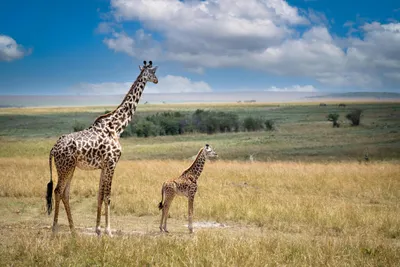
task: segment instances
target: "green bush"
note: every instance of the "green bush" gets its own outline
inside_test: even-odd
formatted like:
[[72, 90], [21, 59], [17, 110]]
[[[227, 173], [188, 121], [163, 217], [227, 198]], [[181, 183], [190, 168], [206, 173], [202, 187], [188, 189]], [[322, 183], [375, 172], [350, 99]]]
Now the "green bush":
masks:
[[192, 114], [192, 122], [194, 130], [202, 133], [206, 133], [210, 134], [220, 132], [230, 132], [239, 130], [239, 119], [237, 114], [223, 112], [207, 111], [199, 109]]
[[247, 131], [257, 131], [263, 129], [264, 127], [265, 122], [263, 122], [260, 118], [246, 117], [243, 122], [243, 128]]
[[267, 120], [264, 122], [265, 126], [265, 130], [267, 131], [271, 131], [275, 130], [275, 128], [274, 121], [270, 120]]
[[268, 120], [264, 121], [261, 119], [255, 119], [251, 117], [247, 118], [241, 123], [237, 114], [228, 112], [220, 112], [198, 109], [194, 113], [168, 112], [162, 112], [147, 116], [146, 118], [137, 117], [132, 121], [121, 135], [122, 138], [132, 136], [144, 137], [162, 135], [177, 135], [186, 133], [197, 132], [210, 134], [228, 132], [237, 132], [242, 129], [249, 131], [255, 131], [263, 129], [270, 130], [274, 129], [273, 121]]
[[138, 137], [145, 137], [154, 136], [158, 136], [160, 132], [160, 128], [152, 122], [148, 120], [139, 120], [134, 126], [134, 131]]
[[86, 127], [86, 125], [85, 124], [81, 122], [75, 121], [73, 127], [73, 131], [76, 132], [84, 130]]
[[346, 115], [346, 118], [351, 121], [351, 125], [353, 126], [357, 126], [361, 123], [360, 122], [362, 111], [361, 109], [356, 109]]
[[134, 127], [134, 124], [132, 123], [128, 124], [127, 126], [124, 130], [120, 135], [121, 138], [129, 137], [134, 136], [136, 135]]
[[333, 123], [333, 127], [338, 127], [339, 129], [340, 124], [337, 122], [339, 118], [340, 115], [336, 113], [332, 113], [328, 115], [327, 116], [328, 121], [332, 121]]
[[148, 116], [146, 119], [154, 124], [159, 126], [160, 130], [160, 135], [176, 135], [184, 133], [186, 124], [185, 123], [185, 115], [179, 112], [164, 112], [162, 113], [158, 113], [154, 115]]

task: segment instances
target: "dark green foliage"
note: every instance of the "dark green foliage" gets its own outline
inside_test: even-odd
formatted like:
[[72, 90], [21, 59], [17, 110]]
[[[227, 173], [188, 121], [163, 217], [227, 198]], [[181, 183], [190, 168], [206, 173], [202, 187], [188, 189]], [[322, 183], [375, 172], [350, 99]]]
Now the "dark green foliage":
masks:
[[174, 135], [183, 134], [185, 131], [185, 127], [187, 126], [187, 122], [184, 114], [183, 114], [179, 112], [163, 112], [161, 113], [157, 113], [157, 114], [146, 117], [146, 120], [153, 123], [153, 124], [158, 126], [159, 130], [158, 135]]
[[263, 129], [265, 125], [265, 122], [261, 119], [260, 118], [246, 117], [243, 122], [243, 126], [244, 130], [249, 131], [257, 131]]
[[139, 120], [134, 126], [135, 132], [138, 137], [144, 137], [155, 136], [159, 135], [160, 131], [160, 127], [152, 122], [148, 120]]
[[134, 136], [143, 137], [163, 135], [177, 135], [196, 132], [209, 134], [231, 132], [237, 132], [241, 129], [245, 129], [248, 131], [253, 131], [262, 129], [273, 130], [273, 121], [264, 121], [260, 119], [254, 119], [255, 123], [248, 127], [241, 125], [238, 115], [230, 112], [212, 111], [197, 109], [193, 114], [177, 112], [161, 112], [145, 117], [137, 117], [128, 126], [121, 135], [121, 137], [125, 137]]
[[327, 116], [328, 121], [332, 121], [333, 123], [333, 127], [335, 127], [339, 128], [340, 126], [341, 125], [337, 122], [338, 120], [340, 115], [336, 113], [332, 113]]
[[86, 127], [86, 125], [85, 124], [81, 122], [75, 121], [74, 126], [73, 124], [73, 128], [74, 132], [76, 132], [84, 130]]
[[110, 110], [106, 110], [105, 109], [104, 114], [107, 114], [113, 111]]
[[130, 123], [132, 124], [128, 124], [128, 125], [120, 135], [121, 138], [129, 137], [133, 136], [137, 136], [136, 135], [134, 127], [134, 124]]
[[362, 112], [362, 110], [360, 109], [354, 109], [353, 111], [346, 115], [346, 118], [351, 121], [351, 125], [354, 126], [358, 126], [360, 124], [360, 120]]
[[274, 121], [270, 120], [267, 120], [264, 122], [265, 126], [265, 130], [267, 131], [271, 131], [275, 130], [275, 128]]
[[239, 119], [237, 114], [224, 112], [218, 111], [220, 112], [212, 111], [206, 111], [201, 109], [197, 109], [192, 116], [192, 120], [193, 130], [198, 132], [211, 134], [221, 132], [233, 132], [233, 131], [237, 132], [239, 129]]

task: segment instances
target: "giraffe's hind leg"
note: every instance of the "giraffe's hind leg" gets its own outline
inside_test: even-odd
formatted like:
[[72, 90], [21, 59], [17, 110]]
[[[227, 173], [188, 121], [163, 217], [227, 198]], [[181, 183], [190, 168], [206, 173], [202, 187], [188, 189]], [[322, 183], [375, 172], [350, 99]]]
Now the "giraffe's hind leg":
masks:
[[162, 210], [162, 217], [160, 225], [160, 230], [168, 233], [167, 226], [167, 221], [168, 217], [169, 209], [175, 196], [175, 192], [166, 189], [164, 204]]
[[64, 157], [63, 159], [55, 157], [55, 161], [57, 169], [58, 176], [58, 180], [57, 185], [54, 191], [55, 197], [55, 210], [53, 224], [53, 232], [56, 232], [58, 228], [58, 219], [59, 215], [60, 201], [63, 200], [66, 211], [68, 218], [70, 228], [72, 231], [74, 227], [73, 225], [71, 213], [69, 205], [69, 188], [70, 184], [75, 168], [75, 159], [71, 158], [67, 160]]
[[61, 199], [60, 188], [59, 184], [61, 183], [58, 183], [58, 184], [55, 190], [54, 189], [55, 197], [55, 209], [54, 214], [53, 225], [52, 229], [53, 233], [56, 233], [58, 229], [58, 225], [59, 207], [60, 201]]
[[70, 186], [72, 175], [71, 173], [70, 176], [65, 187], [63, 194], [61, 198], [63, 202], [67, 216], [69, 224], [70, 229], [73, 234], [75, 234], [75, 230], [73, 221], [70, 208], [69, 201]]
[[59, 172], [57, 185], [54, 191], [55, 197], [55, 210], [53, 224], [53, 232], [56, 232], [58, 229], [58, 219], [59, 215], [60, 201], [62, 200], [66, 211], [71, 231], [73, 231], [74, 228], [70, 209], [69, 204], [69, 190], [71, 178], [72, 178], [73, 170], [71, 172], [63, 173]]

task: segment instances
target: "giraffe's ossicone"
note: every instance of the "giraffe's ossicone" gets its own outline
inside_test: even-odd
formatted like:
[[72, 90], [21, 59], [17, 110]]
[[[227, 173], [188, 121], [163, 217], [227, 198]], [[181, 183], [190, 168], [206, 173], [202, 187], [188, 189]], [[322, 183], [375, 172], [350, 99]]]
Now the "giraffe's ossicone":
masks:
[[193, 231], [193, 212], [194, 198], [198, 188], [197, 181], [203, 170], [205, 163], [206, 159], [213, 158], [218, 156], [212, 147], [207, 144], [201, 148], [191, 166], [182, 173], [178, 178], [164, 182], [161, 191], [162, 199], [159, 205], [159, 209], [162, 210], [161, 222], [159, 227], [161, 232], [168, 232], [167, 227], [167, 221], [169, 209], [173, 200], [176, 195], [180, 195], [184, 196], [188, 198], [188, 228], [190, 233], [194, 232]]
[[110, 211], [110, 197], [113, 174], [121, 155], [121, 146], [119, 140], [120, 135], [132, 119], [146, 84], [149, 81], [157, 84], [158, 80], [155, 73], [158, 67], [153, 67], [151, 60], [148, 65], [144, 60], [144, 66], [139, 66], [140, 73], [121, 103], [115, 110], [109, 113], [102, 115], [96, 119], [92, 125], [82, 131], [76, 132], [61, 136], [51, 150], [49, 155], [50, 177], [50, 181], [47, 186], [47, 193], [46, 197], [48, 214], [52, 212], [52, 193], [53, 189], [52, 170], [52, 158], [54, 158], [58, 176], [58, 182], [54, 191], [55, 197], [55, 209], [53, 227], [53, 232], [56, 231], [58, 220], [60, 199], [62, 200], [66, 211], [71, 231], [74, 232], [74, 227], [69, 204], [69, 194], [71, 181], [76, 167], [85, 170], [92, 170], [101, 169], [101, 174], [99, 186], [97, 209], [96, 232], [100, 236], [100, 224], [102, 204], [104, 201], [105, 207], [105, 219], [106, 225], [105, 232], [111, 236], [109, 215]]

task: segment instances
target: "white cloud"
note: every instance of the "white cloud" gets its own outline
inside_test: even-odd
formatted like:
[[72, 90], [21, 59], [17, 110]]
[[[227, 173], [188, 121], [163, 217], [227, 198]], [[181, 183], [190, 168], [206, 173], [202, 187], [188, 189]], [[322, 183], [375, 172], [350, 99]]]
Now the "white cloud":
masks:
[[329, 21], [325, 14], [323, 13], [309, 8], [307, 13], [308, 17], [311, 22], [312, 23], [320, 25], [320, 24], [327, 25], [329, 24]]
[[27, 50], [22, 47], [24, 46], [19, 45], [14, 39], [8, 36], [4, 35], [0, 35], [0, 61], [12, 61], [23, 57], [30, 54], [32, 50]]
[[[211, 92], [212, 90], [210, 86], [206, 82], [202, 81], [193, 81], [188, 78], [180, 76], [167, 75], [159, 78], [159, 83], [155, 85], [151, 83], [147, 83], [145, 90], [145, 93], [172, 93], [195, 92]], [[79, 94], [96, 95], [101, 94], [101, 95], [124, 94], [131, 88], [132, 82], [106, 82], [102, 83], [81, 83], [72, 87], [71, 91]]]
[[96, 29], [95, 32], [100, 34], [104, 34], [111, 33], [115, 32], [114, 27], [117, 26], [113, 23], [107, 22], [101, 22]]
[[159, 79], [159, 83], [157, 85], [149, 84], [149, 88], [151, 92], [160, 93], [173, 93], [194, 92], [211, 92], [212, 90], [210, 86], [206, 82], [202, 81], [193, 81], [185, 77], [179, 76], [168, 75]]
[[71, 88], [71, 91], [75, 93], [91, 95], [97, 95], [99, 94], [104, 95], [123, 94], [127, 92], [133, 83], [129, 82], [122, 83], [112, 82], [105, 82], [103, 83], [80, 83], [76, 85]]
[[400, 82], [400, 72], [388, 72], [390, 73], [385, 73], [384, 75], [389, 78], [392, 79], [396, 80]]
[[[151, 34], [145, 33], [143, 29], [141, 29], [136, 31], [134, 38], [130, 37], [124, 32], [117, 32], [113, 31], [111, 37], [104, 38], [103, 42], [107, 45], [107, 47], [116, 52], [122, 52], [127, 54], [133, 57], [150, 58], [153, 60], [159, 59], [161, 52], [161, 50], [157, 42], [152, 39]], [[99, 25], [100, 28], [104, 27]]]
[[[289, 5], [285, 0], [214, 0], [200, 1], [156, 0], [152, 1], [136, 0], [111, 0], [111, 6], [113, 15], [118, 23], [129, 21], [140, 21], [146, 31], [155, 32], [163, 37], [161, 43], [155, 42], [150, 35], [140, 31], [146, 36], [145, 43], [137, 32], [135, 38], [127, 35], [123, 32], [114, 33], [103, 41], [114, 51], [123, 52], [134, 57], [138, 56], [160, 60], [180, 62], [189, 70], [202, 73], [205, 68], [237, 67], [260, 70], [283, 76], [297, 76], [311, 78], [327, 87], [347, 87], [374, 88], [400, 85], [394, 74], [400, 72], [400, 23], [392, 23], [382, 24], [377, 22], [367, 23], [360, 18], [358, 23], [346, 22], [346, 26], [350, 26], [350, 36], [341, 39], [332, 35], [327, 28], [328, 18], [320, 12], [308, 10], [307, 17], [302, 16], [297, 8]], [[302, 33], [298, 31], [299, 24], [308, 28]], [[358, 37], [351, 37], [353, 31], [358, 31]], [[361, 26], [356, 25], [361, 22]]]
[[103, 41], [108, 47], [116, 52], [123, 52], [131, 56], [135, 56], [136, 55], [134, 49], [135, 45], [135, 41], [124, 33], [113, 33], [113, 37], [111, 38], [105, 38]]
[[294, 86], [286, 87], [277, 87], [273, 86], [265, 90], [265, 91], [284, 92], [314, 92], [319, 91], [312, 85], [303, 85], [305, 86], [297, 85], [292, 85]]
[[187, 67], [187, 69], [186, 67], [187, 71], [194, 73], [200, 74], [204, 74], [204, 70], [205, 71], [203, 67]]
[[152, 1], [130, 0], [112, 0], [111, 3], [115, 16], [119, 21], [140, 20], [148, 29], [159, 32], [165, 35], [167, 49], [173, 53], [180, 51], [183, 47], [187, 52], [194, 53], [202, 50], [223, 51], [233, 49], [258, 49], [267, 44], [275, 44], [292, 33], [286, 25], [292, 25], [308, 23], [307, 19], [299, 15], [297, 9], [288, 5], [285, 1], [279, 0], [261, 1], [257, 0], [241, 1], [224, 0], [216, 1], [190, 1], [182, 2], [178, 0], [160, 0]]

